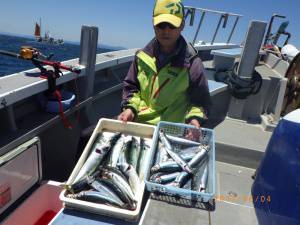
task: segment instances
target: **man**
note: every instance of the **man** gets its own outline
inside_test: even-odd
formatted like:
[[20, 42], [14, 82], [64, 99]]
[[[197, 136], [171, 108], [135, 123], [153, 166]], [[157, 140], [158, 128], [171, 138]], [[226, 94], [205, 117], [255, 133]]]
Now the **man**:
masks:
[[122, 112], [118, 117], [119, 120], [125, 121], [132, 121], [157, 125], [158, 121], [185, 122], [200, 128], [202, 122], [207, 118], [205, 113], [207, 108], [210, 104], [210, 98], [207, 81], [204, 75], [204, 71], [202, 63], [196, 52], [185, 40], [181, 34], [184, 27], [184, 8], [180, 0], [157, 0], [153, 12], [153, 22], [155, 34], [155, 38], [143, 49], [137, 52], [124, 82], [122, 108]]

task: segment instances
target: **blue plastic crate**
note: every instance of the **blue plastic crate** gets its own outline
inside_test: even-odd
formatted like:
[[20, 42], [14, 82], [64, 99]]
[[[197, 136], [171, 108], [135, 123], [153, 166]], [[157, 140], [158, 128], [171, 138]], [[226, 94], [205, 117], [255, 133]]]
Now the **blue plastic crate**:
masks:
[[[155, 193], [162, 194], [179, 198], [190, 199], [188, 200], [196, 201], [207, 202], [212, 199], [215, 193], [215, 148], [214, 131], [210, 129], [201, 128], [202, 136], [198, 142], [202, 144], [206, 144], [210, 146], [210, 150], [208, 153], [208, 178], [206, 192], [198, 192], [198, 191], [181, 188], [160, 184], [150, 181], [150, 170], [154, 163], [156, 155], [156, 151], [158, 150], [159, 132], [160, 129], [163, 129], [165, 133], [175, 136], [184, 136], [188, 129], [196, 129], [195, 127], [190, 125], [178, 123], [174, 123], [161, 121], [157, 126], [154, 132], [153, 143], [151, 147], [151, 154], [150, 159], [148, 162], [145, 178], [146, 189], [150, 192]], [[176, 152], [178, 146], [174, 145], [174, 151]]]

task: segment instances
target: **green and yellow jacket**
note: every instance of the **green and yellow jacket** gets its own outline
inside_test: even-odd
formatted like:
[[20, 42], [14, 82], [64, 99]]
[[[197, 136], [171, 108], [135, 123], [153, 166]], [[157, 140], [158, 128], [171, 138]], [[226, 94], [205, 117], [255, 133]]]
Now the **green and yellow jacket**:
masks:
[[188, 45], [182, 36], [178, 40], [177, 50], [168, 56], [163, 56], [159, 50], [159, 44], [155, 38], [143, 49], [137, 52], [126, 77], [124, 81], [122, 109], [131, 108], [135, 114], [135, 121], [138, 122], [152, 124], [156, 125], [159, 121], [180, 122], [180, 123], [187, 122], [194, 117], [200, 121], [206, 118], [206, 111], [211, 102], [209, 93], [207, 80], [204, 74], [204, 70], [202, 62], [194, 48]]

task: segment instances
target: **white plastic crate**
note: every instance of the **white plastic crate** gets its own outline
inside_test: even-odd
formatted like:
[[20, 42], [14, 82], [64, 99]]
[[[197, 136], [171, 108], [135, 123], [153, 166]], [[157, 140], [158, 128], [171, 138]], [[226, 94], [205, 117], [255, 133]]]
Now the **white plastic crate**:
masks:
[[[130, 122], [124, 123], [118, 120], [106, 119], [102, 118], [104, 119], [100, 119], [89, 140], [81, 156], [68, 180], [66, 185], [72, 184], [78, 173], [88, 157], [93, 144], [98, 134], [104, 131], [115, 132], [122, 132], [122, 133], [145, 138], [152, 138], [155, 128], [154, 126], [136, 123]], [[66, 190], [62, 191], [60, 195], [60, 199], [64, 202], [65, 207], [74, 208], [80, 210], [113, 217], [123, 219], [130, 221], [134, 221], [138, 219], [141, 208], [142, 201], [144, 193], [145, 187], [144, 181], [142, 179], [140, 188], [137, 193], [137, 200], [138, 198], [137, 206], [135, 210], [122, 209], [117, 207], [110, 206], [103, 204], [90, 202], [66, 197]], [[150, 152], [146, 152], [145, 161], [149, 161]]]
[[179, 137], [180, 136], [184, 136], [187, 132], [188, 129], [196, 129], [195, 127], [190, 125], [177, 123], [166, 122], [162, 121], [158, 125], [155, 130], [152, 143], [150, 160], [148, 162], [147, 168], [145, 176], [145, 183], [148, 191], [151, 192], [190, 200], [197, 201], [206, 202], [213, 198], [215, 191], [215, 150], [214, 131], [210, 129], [201, 128], [202, 136], [199, 142], [210, 146], [210, 149], [208, 153], [208, 173], [207, 188], [205, 192], [201, 192], [160, 184], [150, 181], [150, 177], [151, 175], [150, 170], [153, 166], [156, 154], [159, 138], [159, 130], [162, 129], [167, 134]]

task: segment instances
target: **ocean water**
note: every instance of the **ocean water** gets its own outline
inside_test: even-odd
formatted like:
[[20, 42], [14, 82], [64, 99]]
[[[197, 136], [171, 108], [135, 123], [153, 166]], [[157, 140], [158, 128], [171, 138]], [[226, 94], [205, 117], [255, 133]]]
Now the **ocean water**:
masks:
[[[38, 49], [42, 54], [47, 55], [53, 53], [54, 55], [51, 60], [59, 61], [63, 61], [79, 57], [80, 51], [80, 45], [68, 43], [64, 43], [63, 45], [54, 45], [43, 43], [36, 42], [34, 39], [19, 37], [0, 34], [0, 50], [10, 51], [12, 52], [19, 53], [21, 46], [31, 46]], [[0, 54], [0, 77], [18, 72], [29, 69], [34, 68], [34, 66], [31, 61], [29, 61], [3, 55]], [[97, 52], [99, 53], [111, 51], [111, 49], [98, 48]]]

